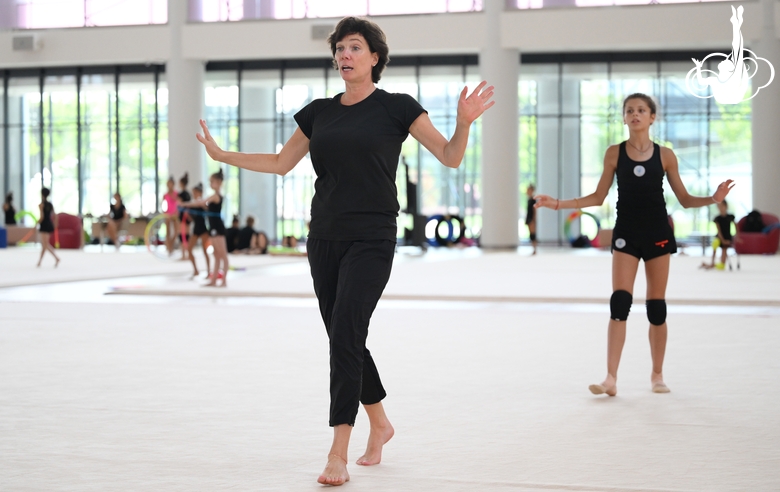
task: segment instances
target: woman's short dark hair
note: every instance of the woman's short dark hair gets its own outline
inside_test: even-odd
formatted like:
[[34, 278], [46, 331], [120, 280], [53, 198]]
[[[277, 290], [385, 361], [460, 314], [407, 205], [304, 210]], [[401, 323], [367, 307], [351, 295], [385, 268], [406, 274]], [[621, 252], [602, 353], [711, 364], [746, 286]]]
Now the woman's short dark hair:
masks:
[[655, 115], [657, 112], [657, 107], [655, 101], [649, 96], [643, 93], [633, 93], [625, 98], [623, 102], [623, 112], [625, 112], [625, 108], [628, 101], [632, 99], [639, 99], [646, 103], [651, 111], [651, 114]]
[[9, 204], [11, 204], [13, 201], [13, 192], [9, 192], [6, 196], [5, 202]]
[[377, 24], [368, 20], [354, 17], [345, 17], [339, 22], [334, 30], [329, 36], [327, 41], [330, 45], [332, 53], [334, 57], [334, 68], [338, 68], [335, 58], [336, 50], [336, 44], [350, 34], [361, 34], [368, 44], [370, 52], [378, 54], [378, 62], [372, 69], [372, 80], [375, 84], [381, 79], [381, 75], [389, 60], [389, 49], [387, 43], [385, 34]]
[[41, 191], [41, 193], [42, 197], [46, 198], [50, 195], [50, 191], [47, 187], [43, 187]]

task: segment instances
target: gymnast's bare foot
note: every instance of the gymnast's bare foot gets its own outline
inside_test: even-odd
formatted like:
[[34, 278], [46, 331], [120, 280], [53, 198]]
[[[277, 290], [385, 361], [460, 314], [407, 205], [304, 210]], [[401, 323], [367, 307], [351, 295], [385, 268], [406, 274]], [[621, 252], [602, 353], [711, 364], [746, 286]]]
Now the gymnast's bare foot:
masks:
[[369, 436], [366, 451], [356, 462], [359, 465], [367, 466], [379, 464], [381, 460], [383, 446], [394, 436], [394, 429], [388, 419], [382, 425], [372, 425]]
[[595, 395], [607, 394], [609, 396], [616, 396], [617, 392], [616, 385], [616, 378], [610, 374], [608, 374], [604, 381], [600, 384], [593, 384], [589, 386], [589, 390]]
[[328, 462], [323, 472], [317, 480], [319, 484], [337, 486], [345, 484], [350, 478], [346, 468], [347, 462], [345, 458], [335, 454], [328, 454]]
[[663, 376], [662, 373], [657, 373], [653, 372], [651, 376], [652, 391], [655, 393], [669, 393], [670, 389], [666, 385], [663, 380]]

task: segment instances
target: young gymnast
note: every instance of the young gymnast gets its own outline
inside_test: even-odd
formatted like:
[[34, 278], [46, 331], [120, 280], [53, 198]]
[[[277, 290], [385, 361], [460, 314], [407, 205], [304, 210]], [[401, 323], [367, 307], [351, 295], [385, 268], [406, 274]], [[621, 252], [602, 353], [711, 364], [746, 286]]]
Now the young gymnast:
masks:
[[166, 216], [165, 220], [166, 230], [166, 239], [165, 243], [169, 256], [173, 254], [175, 244], [175, 240], [177, 232], [177, 222], [178, 202], [178, 195], [175, 190], [175, 182], [172, 175], [166, 183], [167, 191], [163, 197], [163, 211]]
[[4, 212], [4, 222], [6, 226], [11, 225], [15, 225], [17, 224], [15, 216], [16, 211], [13, 205], [13, 192], [9, 192], [6, 196], [5, 200], [2, 207]]
[[529, 235], [533, 249], [532, 255], [536, 255], [537, 253], [536, 221], [535, 204], [535, 199], [533, 198], [535, 191], [535, 187], [533, 184], [529, 184], [526, 189], [526, 194], [528, 198], [527, 203], [527, 211], [525, 223], [529, 231]]
[[[713, 241], [712, 246], [713, 251], [711, 261], [709, 265], [703, 264], [702, 266], [709, 269], [714, 268], [721, 269], [725, 269], [725, 265], [727, 260], [728, 248], [732, 246], [733, 242], [733, 237], [731, 231], [731, 224], [735, 222], [735, 216], [728, 213], [728, 202], [724, 200], [718, 204], [719, 215], [712, 220], [716, 224], [717, 232], [716, 237]], [[718, 247], [721, 249], [721, 260], [716, 266], [715, 259]]]
[[[180, 208], [181, 204], [189, 202], [193, 199], [192, 198], [187, 188], [189, 180], [187, 172], [179, 180], [179, 191], [177, 196], [178, 200], [178, 207]], [[180, 209], [178, 215], [179, 227], [175, 232], [176, 236], [183, 236], [183, 238], [189, 241], [190, 237], [189, 230], [190, 222], [189, 220], [185, 221], [184, 210]], [[186, 249], [182, 243], [182, 256], [181, 260], [186, 260], [191, 249], [188, 246]]]
[[662, 373], [667, 339], [666, 308], [665, 298], [671, 254], [676, 252], [676, 242], [668, 219], [663, 192], [663, 180], [664, 174], [680, 204], [686, 208], [706, 206], [723, 201], [733, 186], [732, 179], [721, 183], [712, 197], [695, 197], [688, 193], [679, 175], [677, 158], [672, 150], [653, 143], [648, 132], [656, 118], [656, 104], [648, 95], [636, 93], [627, 97], [623, 104], [623, 119], [629, 130], [628, 140], [608, 148], [604, 160], [604, 170], [595, 192], [583, 197], [567, 200], [559, 200], [546, 195], [538, 195], [536, 206], [554, 209], [579, 208], [602, 205], [616, 175], [618, 184], [617, 218], [613, 232], [612, 251], [612, 274], [613, 292], [610, 302], [610, 319], [608, 333], [607, 375], [603, 382], [588, 387], [593, 394], [617, 395], [617, 373], [626, 334], [626, 322], [633, 299], [633, 287], [640, 259], [644, 260], [647, 283], [646, 304], [652, 362], [651, 387], [654, 393], [668, 393], [669, 389], [664, 382]]
[[201, 207], [206, 209], [209, 226], [209, 234], [214, 253], [214, 265], [213, 270], [210, 270], [210, 281], [206, 286], [216, 286], [222, 272], [222, 280], [221, 287], [226, 287], [226, 279], [229, 268], [227, 245], [225, 238], [226, 230], [224, 223], [221, 216], [222, 203], [223, 199], [220, 192], [224, 179], [223, 171], [221, 169], [210, 176], [210, 186], [215, 192], [204, 200], [196, 200], [182, 205], [189, 207]]
[[207, 272], [207, 277], [211, 271], [209, 254], [207, 250], [210, 243], [210, 239], [209, 230], [206, 224], [205, 208], [201, 207], [196, 207], [194, 204], [202, 201], [203, 191], [203, 187], [200, 183], [193, 188], [193, 199], [192, 203], [188, 202], [183, 203], [182, 206], [188, 206], [187, 212], [193, 225], [192, 229], [192, 233], [188, 242], [188, 254], [193, 266], [193, 278], [197, 277], [199, 273], [193, 251], [199, 239], [203, 249], [206, 262]]
[[385, 35], [377, 25], [367, 20], [348, 17], [340, 21], [328, 39], [336, 68], [346, 85], [346, 90], [332, 98], [314, 100], [295, 115], [298, 127], [278, 154], [249, 154], [223, 151], [212, 138], [204, 121], [198, 138], [212, 159], [253, 171], [286, 175], [309, 152], [316, 177], [307, 250], [315, 292], [329, 339], [330, 353], [330, 426], [334, 428], [333, 442], [327, 458], [327, 465], [317, 481], [322, 484], [341, 485], [348, 481], [347, 462], [349, 439], [361, 402], [369, 418], [370, 429], [366, 453], [356, 462], [361, 465], [374, 465], [381, 461], [382, 447], [395, 434], [381, 403], [386, 395], [373, 359], [366, 346], [369, 322], [390, 275], [396, 245], [398, 205], [395, 181], [402, 144], [410, 134], [447, 167], [458, 168], [464, 156], [471, 124], [492, 104], [493, 89], [482, 82], [468, 98], [466, 87], [459, 96], [456, 129], [449, 141], [434, 127], [425, 110], [410, 95], [389, 93], [375, 87], [389, 58]]
[[110, 206], [109, 219], [108, 223], [106, 224], [107, 232], [117, 251], [119, 251], [121, 245], [119, 241], [118, 234], [121, 229], [122, 223], [126, 215], [126, 208], [123, 203], [120, 193], [114, 193], [113, 202]]
[[59, 264], [60, 260], [50, 243], [50, 235], [54, 232], [57, 227], [57, 218], [54, 212], [53, 206], [48, 199], [51, 191], [45, 187], [41, 191], [41, 203], [39, 204], [40, 218], [38, 223], [39, 225], [40, 240], [42, 248], [37, 267], [40, 267], [44, 256], [48, 250], [56, 260], [55, 267]]

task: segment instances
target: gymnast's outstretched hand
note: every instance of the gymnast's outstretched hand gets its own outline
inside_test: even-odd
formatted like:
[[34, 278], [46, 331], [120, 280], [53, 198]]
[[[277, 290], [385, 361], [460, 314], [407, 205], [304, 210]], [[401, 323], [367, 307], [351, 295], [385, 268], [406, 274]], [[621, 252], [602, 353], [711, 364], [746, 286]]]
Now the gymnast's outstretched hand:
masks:
[[546, 195], [541, 194], [534, 196], [535, 203], [533, 208], [539, 208], [544, 207], [554, 209], [558, 209], [559, 200]]
[[200, 119], [199, 122], [204, 134], [198, 133], [195, 137], [203, 144], [209, 156], [214, 160], [219, 162], [223, 162], [224, 151], [219, 146], [211, 135], [205, 120]]
[[721, 203], [726, 197], [730, 191], [735, 185], [733, 180], [729, 179], [721, 183], [713, 195], [713, 200], [717, 203]]
[[471, 94], [467, 96], [468, 88], [465, 86], [460, 95], [457, 108], [457, 119], [468, 126], [472, 123], [488, 109], [496, 103], [492, 98], [494, 94], [494, 86], [485, 87], [488, 82], [482, 81], [474, 90]]

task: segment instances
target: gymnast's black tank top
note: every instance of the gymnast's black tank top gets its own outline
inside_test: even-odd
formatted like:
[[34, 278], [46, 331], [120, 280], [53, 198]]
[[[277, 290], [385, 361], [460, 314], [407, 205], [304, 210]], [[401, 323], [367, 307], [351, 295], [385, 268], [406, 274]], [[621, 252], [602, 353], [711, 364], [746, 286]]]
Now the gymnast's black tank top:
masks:
[[225, 235], [225, 226], [221, 217], [222, 201], [221, 194], [219, 203], [211, 202], [208, 203], [207, 208], [209, 215], [209, 228], [212, 236], [217, 235]]
[[660, 148], [659, 144], [653, 144], [653, 155], [646, 161], [641, 162], [632, 160], [626, 153], [626, 141], [620, 144], [619, 156], [616, 173], [618, 188], [617, 217], [615, 229], [632, 230], [647, 230], [665, 226], [668, 222], [663, 189], [663, 179], [665, 174], [660, 155]]
[[46, 201], [43, 206], [41, 220], [39, 226], [39, 232], [46, 232], [50, 233], [54, 231], [54, 225], [51, 217], [53, 210], [53, 206], [50, 202]]

